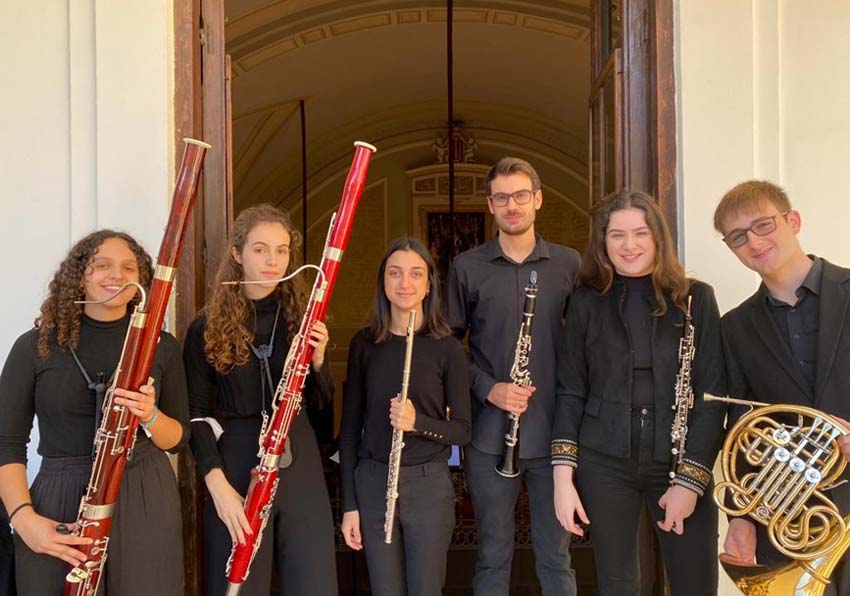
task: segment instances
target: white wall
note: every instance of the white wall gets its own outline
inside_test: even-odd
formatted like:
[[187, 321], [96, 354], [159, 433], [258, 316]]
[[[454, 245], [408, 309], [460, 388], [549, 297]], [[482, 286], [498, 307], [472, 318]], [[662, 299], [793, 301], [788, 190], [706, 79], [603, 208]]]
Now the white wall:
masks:
[[801, 239], [804, 249], [824, 256], [837, 263], [850, 266], [850, 246], [846, 243], [848, 206], [843, 184], [850, 152], [850, 82], [844, 73], [850, 72], [850, 3], [836, 0], [813, 5], [792, 0], [679, 0], [677, 7], [678, 81], [681, 195], [684, 206], [684, 256], [688, 270], [714, 284], [724, 312], [755, 291], [757, 276], [745, 271], [712, 229], [712, 212], [723, 193], [737, 183], [750, 178], [767, 178], [785, 187], [795, 208], [801, 212], [803, 220]]
[[[850, 68], [850, 2], [835, 0], [813, 3], [790, 0], [678, 0], [676, 34], [678, 55], [677, 90], [679, 114], [680, 202], [684, 207], [684, 255], [687, 271], [715, 285], [721, 311], [726, 311], [754, 292], [759, 278], [745, 269], [722, 243], [712, 227], [713, 210], [723, 193], [737, 183], [752, 178], [770, 179], [786, 188], [794, 207], [802, 213], [801, 243], [806, 251], [822, 255], [839, 264], [850, 266], [850, 247], [847, 242], [850, 203], [844, 190], [850, 152], [850, 81], [846, 75]], [[738, 594], [721, 572], [721, 594]]]
[[172, 0], [90, 0], [19, 2], [0, 0], [0, 80], [4, 81], [0, 101], [0, 206], [0, 269], [5, 288], [0, 294], [0, 361], [4, 361], [16, 337], [31, 326], [54, 270], [72, 243], [95, 228], [112, 227], [132, 233], [153, 254], [157, 251], [166, 219], [173, 171], [171, 155], [173, 89]]

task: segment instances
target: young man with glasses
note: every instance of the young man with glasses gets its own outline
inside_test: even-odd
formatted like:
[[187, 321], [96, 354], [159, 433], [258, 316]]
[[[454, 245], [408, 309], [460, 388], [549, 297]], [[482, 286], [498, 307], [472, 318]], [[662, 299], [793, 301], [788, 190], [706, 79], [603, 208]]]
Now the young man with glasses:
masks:
[[[756, 293], [721, 318], [730, 396], [764, 402], [806, 405], [845, 419], [850, 419], [850, 272], [820, 257], [805, 254], [797, 237], [801, 227], [801, 217], [780, 187], [766, 181], [748, 181], [738, 185], [726, 193], [715, 210], [714, 225], [726, 244], [744, 265], [760, 275], [762, 282]], [[745, 517], [731, 519], [723, 550], [743, 564], [775, 564], [786, 561], [771, 545], [764, 527]], [[826, 594], [850, 594], [850, 574], [844, 569], [846, 561], [839, 566], [840, 580], [829, 585]], [[850, 511], [850, 490], [846, 484], [831, 491], [830, 496], [845, 515]], [[736, 407], [730, 413], [729, 426], [748, 409]], [[850, 455], [850, 439], [844, 438], [840, 447], [845, 456]]]
[[[508, 596], [514, 544], [514, 510], [521, 484], [524, 479], [530, 502], [532, 543], [543, 596], [572, 596], [576, 594], [575, 577], [570, 565], [569, 535], [555, 519], [550, 451], [551, 429], [555, 411], [556, 355], [566, 301], [571, 293], [581, 260], [576, 250], [546, 242], [534, 233], [534, 220], [543, 200], [539, 176], [528, 162], [508, 156], [492, 167], [487, 176], [488, 207], [498, 228], [498, 234], [487, 243], [456, 256], [448, 278], [447, 303], [449, 323], [460, 340], [469, 332], [470, 371], [473, 411], [472, 441], [465, 449], [464, 468], [474, 508], [479, 541], [474, 584], [475, 596]], [[510, 373], [523, 314], [524, 291], [533, 270], [537, 273], [538, 290], [532, 328], [532, 346], [529, 368], [533, 382], [528, 388], [511, 383]], [[520, 414], [517, 476], [508, 478], [495, 471], [502, 464], [509, 413]]]

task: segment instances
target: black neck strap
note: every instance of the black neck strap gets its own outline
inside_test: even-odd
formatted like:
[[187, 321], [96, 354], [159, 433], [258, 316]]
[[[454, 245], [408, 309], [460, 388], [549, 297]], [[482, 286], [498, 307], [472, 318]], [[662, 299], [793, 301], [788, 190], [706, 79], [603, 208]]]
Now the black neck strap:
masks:
[[266, 413], [265, 398], [265, 390], [267, 385], [271, 396], [274, 395], [274, 387], [269, 360], [273, 352], [274, 346], [274, 340], [278, 323], [281, 306], [278, 302], [271, 333], [268, 343], [257, 346], [249, 342], [250, 348], [260, 363], [261, 379], [261, 398], [262, 410], [264, 417]]
[[[96, 401], [95, 422], [95, 429], [99, 428], [102, 420], [105, 395], [108, 387], [105, 372], [100, 372], [96, 373], [94, 382], [91, 377], [87, 372], [81, 362], [73, 347], [69, 343], [68, 348], [80, 372], [87, 384], [87, 388], [94, 392]], [[110, 383], [115, 371], [109, 377]]]

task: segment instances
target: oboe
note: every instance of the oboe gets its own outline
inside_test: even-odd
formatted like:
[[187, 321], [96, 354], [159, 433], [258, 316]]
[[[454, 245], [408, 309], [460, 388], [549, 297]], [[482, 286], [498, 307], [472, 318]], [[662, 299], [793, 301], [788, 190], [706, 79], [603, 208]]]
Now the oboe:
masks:
[[674, 416], [671, 431], [673, 463], [669, 476], [671, 480], [675, 478], [677, 466], [683, 462], [688, 426], [689, 413], [694, 404], [694, 396], [691, 378], [691, 367], [695, 352], [694, 338], [695, 330], [692, 319], [691, 310], [692, 297], [688, 296], [687, 306], [683, 336], [680, 340], [678, 354], [680, 367], [676, 377], [675, 390]]
[[[404, 432], [400, 429], [393, 429], [391, 448], [389, 456], [387, 484], [385, 521], [384, 528], [386, 544], [391, 544], [393, 527], [398, 493], [398, 485], [402, 451], [404, 446], [403, 439]], [[406, 339], [406, 345], [400, 399], [402, 407], [407, 401], [412, 354], [415, 331], [416, 310], [410, 310]]]
[[170, 215], [158, 256], [151, 288], [146, 300], [142, 300], [131, 315], [130, 324], [116, 371], [115, 380], [105, 396], [102, 422], [95, 435], [95, 454], [89, 484], [81, 501], [74, 535], [93, 539], [93, 544], [76, 546], [86, 555], [87, 560], [72, 567], [66, 577], [63, 596], [95, 596], [107, 557], [107, 549], [112, 518], [126, 464], [131, 456], [136, 438], [139, 420], [127, 407], [113, 404], [113, 395], [116, 388], [136, 390], [147, 383], [181, 252], [182, 241], [189, 215], [196, 197], [198, 183], [205, 155], [210, 146], [205, 143], [185, 138], [186, 145], [172, 200]]
[[[531, 375], [528, 369], [530, 352], [532, 346], [531, 333], [538, 288], [536, 271], [532, 271], [529, 278], [529, 282], [525, 289], [525, 298], [523, 310], [523, 318], [515, 348], [514, 361], [510, 372], [511, 382], [520, 387], [527, 387], [532, 383]], [[501, 476], [511, 478], [516, 477], [519, 473], [516, 460], [518, 453], [520, 413], [509, 412], [507, 416], [508, 420], [508, 431], [504, 438], [506, 446], [502, 463], [495, 467], [495, 471]]]
[[226, 566], [228, 581], [227, 596], [236, 596], [249, 573], [251, 564], [260, 546], [264, 529], [267, 524], [278, 483], [279, 463], [294, 419], [300, 411], [303, 390], [314, 349], [308, 342], [313, 324], [324, 319], [344, 251], [347, 246], [356, 210], [365, 185], [366, 175], [371, 158], [376, 148], [370, 144], [355, 141], [355, 154], [345, 184], [338, 212], [332, 216], [320, 266], [321, 273], [316, 279], [298, 332], [292, 340], [284, 365], [284, 370], [272, 400], [272, 417], [263, 421], [260, 437], [259, 463], [251, 472], [252, 477], [245, 502], [244, 510], [254, 537], [253, 542], [235, 543]]

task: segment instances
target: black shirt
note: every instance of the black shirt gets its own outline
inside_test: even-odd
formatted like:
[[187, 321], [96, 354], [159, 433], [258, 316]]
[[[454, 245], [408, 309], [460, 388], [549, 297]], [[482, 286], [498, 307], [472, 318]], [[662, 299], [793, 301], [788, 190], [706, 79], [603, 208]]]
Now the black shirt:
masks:
[[625, 291], [622, 295], [623, 305], [623, 315], [627, 324], [633, 359], [633, 372], [632, 403], [633, 407], [654, 407], [654, 393], [652, 369], [652, 348], [653, 312], [655, 308], [654, 291], [650, 274], [642, 277], [631, 277], [617, 276], [618, 283], [623, 285]]
[[[263, 380], [260, 362], [252, 352], [246, 364], [235, 368], [227, 374], [219, 374], [207, 360], [204, 350], [205, 315], [199, 315], [190, 325], [185, 339], [183, 355], [186, 366], [189, 395], [189, 410], [192, 419], [210, 417], [221, 419], [252, 417], [259, 417], [264, 408], [271, 417], [273, 393]], [[212, 428], [205, 421], [192, 422], [193, 435], [190, 444], [201, 474], [204, 475], [214, 468], [224, 468]], [[253, 343], [256, 347], [268, 342], [271, 336], [278, 304], [278, 296], [275, 292], [261, 300], [251, 302], [254, 312], [247, 323], [248, 329], [253, 331], [255, 336]], [[332, 402], [334, 389], [328, 366], [322, 366], [319, 372], [312, 372], [307, 376], [302, 405], [319, 409]], [[273, 385], [278, 386], [289, 347], [285, 310], [282, 306], [274, 336], [273, 350], [269, 360]]]
[[814, 256], [812, 267], [801, 285], [796, 291], [797, 303], [791, 305], [773, 297], [762, 283], [760, 288], [764, 295], [770, 314], [781, 336], [808, 383], [814, 393], [817, 369], [817, 346], [819, 326], [819, 301], [823, 262], [820, 258]]
[[[33, 416], [37, 416], [39, 431], [38, 453], [43, 457], [73, 457], [91, 455], [95, 431], [96, 400], [69, 351], [52, 344], [48, 358], [43, 360], [37, 353], [38, 328], [33, 328], [18, 338], [7, 358], [0, 381], [0, 465], [26, 462], [26, 448], [33, 422]], [[176, 339], [166, 331], [161, 333], [150, 375], [154, 378], [158, 408], [183, 425], [182, 441], [168, 451], [177, 452], [189, 438], [188, 413], [185, 374], [179, 358], [180, 351]], [[95, 320], [83, 315], [81, 320], [79, 345], [76, 352], [83, 366], [93, 380], [100, 371], [107, 378], [111, 376], [119, 361], [129, 322], [129, 314], [118, 321], [104, 322]], [[141, 429], [137, 441], [150, 441]]]
[[461, 254], [454, 261], [449, 276], [447, 294], [447, 311], [449, 322], [457, 338], [462, 339], [469, 331], [470, 383], [473, 396], [473, 443], [478, 450], [495, 455], [503, 453], [507, 413], [485, 400], [495, 382], [509, 382], [519, 330], [521, 326], [526, 287], [532, 270], [538, 273], [538, 289], [533, 326], [529, 370], [536, 390], [520, 420], [520, 439], [519, 456], [524, 459], [549, 456], [551, 427], [555, 412], [556, 358], [566, 302], [573, 289], [580, 262], [579, 254], [572, 249], [545, 241], [537, 237], [535, 248], [522, 264], [514, 262], [503, 253], [497, 238]]
[[[357, 510], [354, 488], [354, 472], [359, 457], [388, 463], [393, 430], [388, 418], [390, 399], [400, 392], [405, 354], [406, 337], [395, 335], [385, 342], [375, 343], [368, 338], [365, 330], [360, 330], [352, 340], [349, 349], [348, 368], [339, 441], [342, 484], [343, 512]], [[462, 347], [454, 337], [435, 339], [419, 333], [414, 338], [408, 396], [416, 409], [415, 432], [405, 433], [401, 461], [403, 467], [434, 461], [447, 461], [452, 444], [466, 445], [471, 434], [469, 394], [466, 365]], [[446, 419], [446, 407], [450, 408], [450, 419]]]

